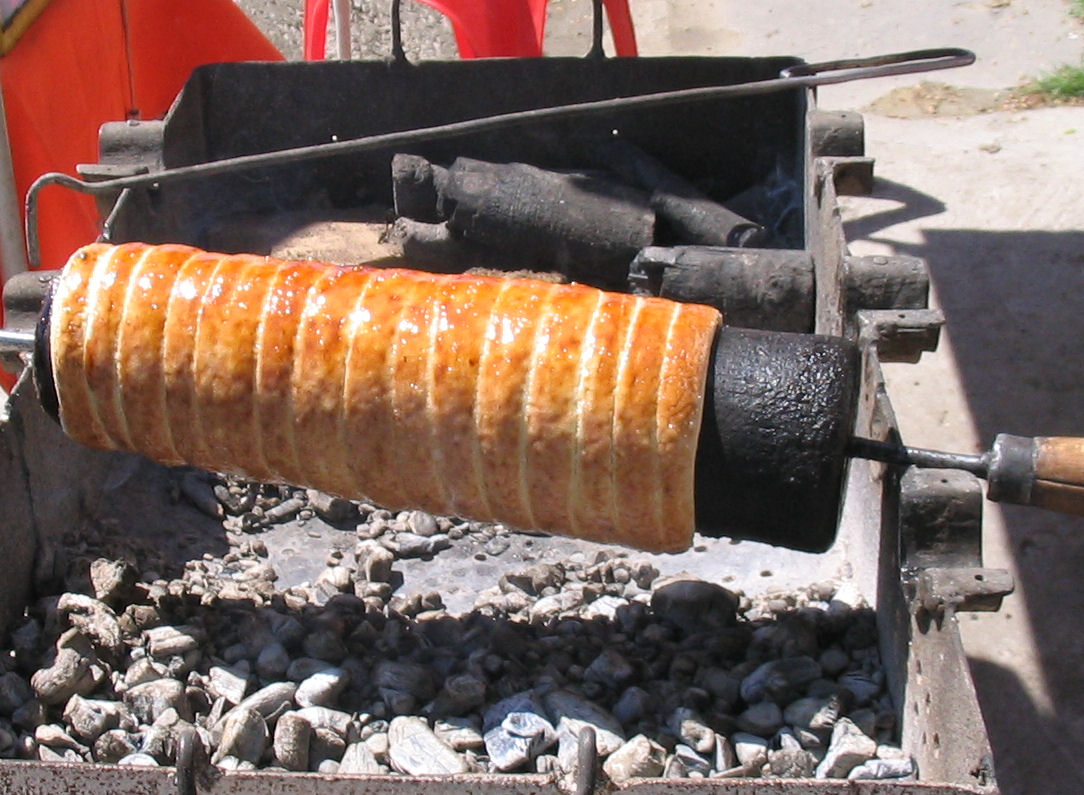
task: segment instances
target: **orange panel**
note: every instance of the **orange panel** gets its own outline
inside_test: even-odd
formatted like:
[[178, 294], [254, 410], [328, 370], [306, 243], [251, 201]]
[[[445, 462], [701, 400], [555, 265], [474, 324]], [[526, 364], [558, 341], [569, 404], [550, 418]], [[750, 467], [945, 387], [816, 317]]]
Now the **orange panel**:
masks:
[[284, 58], [259, 30], [231, 0], [124, 0], [136, 108], [141, 118], [149, 119], [163, 116], [193, 69], [201, 64], [238, 61], [280, 61]]
[[[76, 164], [98, 162], [98, 129], [103, 123], [141, 115], [146, 118], [162, 117], [194, 67], [202, 63], [243, 60], [282, 60], [282, 56], [230, 0], [51, 0], [0, 62], [0, 72], [17, 195], [23, 198], [32, 182], [43, 173], [54, 171], [74, 174]], [[52, 186], [39, 194], [38, 222], [42, 268], [60, 268], [74, 250], [98, 237], [100, 225], [93, 198]], [[10, 386], [10, 378], [0, 373], [0, 383]]]
[[[97, 161], [97, 129], [104, 121], [124, 119], [129, 105], [128, 77], [119, 0], [53, 0], [0, 63], [0, 84], [3, 90], [17, 194], [24, 197], [31, 183], [47, 170], [73, 173], [76, 163]], [[76, 248], [95, 239], [98, 233], [98, 219], [92, 198], [54, 187], [40, 194], [39, 221], [43, 267], [59, 268]]]

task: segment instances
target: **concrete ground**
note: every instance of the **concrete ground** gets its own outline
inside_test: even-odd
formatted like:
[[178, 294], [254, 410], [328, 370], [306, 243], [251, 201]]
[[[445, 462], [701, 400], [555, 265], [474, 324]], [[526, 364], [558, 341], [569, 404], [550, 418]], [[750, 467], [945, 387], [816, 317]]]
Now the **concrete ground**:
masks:
[[[903, 253], [926, 258], [932, 275], [934, 300], [948, 318], [940, 349], [915, 365], [892, 365], [887, 372], [889, 391], [907, 443], [961, 452], [980, 452], [1001, 432], [1029, 435], [1083, 435], [1084, 423], [1084, 106], [974, 112], [997, 104], [995, 92], [1061, 63], [1079, 63], [1084, 51], [1084, 24], [1070, 17], [1066, 0], [807, 0], [801, 3], [742, 3], [731, 0], [630, 0], [642, 55], [795, 55], [814, 61], [940, 46], [964, 46], [977, 52], [978, 63], [965, 69], [822, 88], [818, 104], [827, 109], [859, 109], [866, 113], [867, 153], [877, 158], [877, 180], [873, 197], [843, 200], [848, 234], [854, 253]], [[965, 616], [961, 626], [995, 753], [1000, 786], [1006, 794], [1084, 792], [1084, 587], [1084, 520], [988, 503], [985, 521], [986, 564], [1011, 569], [1018, 587], [999, 613]], [[580, 54], [590, 46], [590, 0], [550, 0], [548, 54]], [[299, 52], [300, 0], [240, 0], [290, 56]], [[404, 21], [407, 48], [427, 58], [451, 45], [447, 30], [424, 13]], [[917, 86], [924, 80], [982, 90], [960, 97], [953, 89]], [[356, 35], [382, 48], [387, 45], [369, 29]], [[355, 0], [363, 17], [373, 2]]]

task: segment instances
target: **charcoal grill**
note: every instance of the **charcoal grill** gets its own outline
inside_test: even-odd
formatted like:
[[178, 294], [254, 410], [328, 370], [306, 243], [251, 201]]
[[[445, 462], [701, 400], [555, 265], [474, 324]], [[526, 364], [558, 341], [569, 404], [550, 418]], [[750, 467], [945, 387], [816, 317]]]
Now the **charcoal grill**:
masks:
[[[861, 117], [818, 109], [814, 89], [806, 85], [735, 96], [720, 93], [651, 109], [615, 103], [560, 117], [349, 151], [334, 143], [557, 105], [774, 80], [785, 68], [798, 75], [810, 70], [797, 58], [520, 59], [410, 64], [401, 59], [379, 62], [210, 65], [195, 71], [164, 121], [118, 122], [102, 129], [100, 162], [80, 169], [86, 180], [132, 179], [99, 196], [108, 241], [183, 242], [215, 250], [270, 252], [318, 222], [322, 231], [303, 253], [318, 258], [369, 221], [386, 219], [392, 204], [391, 157], [402, 150], [443, 164], [462, 156], [572, 171], [589, 167], [592, 143], [616, 134], [634, 142], [717, 201], [745, 193], [747, 205], [774, 234], [774, 249], [726, 249], [727, 280], [683, 281], [673, 251], [644, 251], [631, 268], [628, 288], [686, 299], [716, 300], [750, 327], [846, 336], [860, 343], [862, 361], [855, 434], [869, 439], [899, 441], [880, 367], [884, 361], [913, 361], [936, 346], [942, 317], [926, 307], [927, 277], [923, 262], [909, 257], [854, 257], [847, 252], [836, 196], [870, 189], [873, 163], [863, 152]], [[996, 792], [992, 759], [955, 620], [959, 610], [995, 610], [1012, 585], [1007, 573], [981, 567], [981, 486], [968, 472], [901, 471], [873, 461], [854, 460], [846, 472], [838, 538], [828, 553], [813, 555], [749, 543], [706, 542], [699, 550], [666, 558], [659, 567], [717, 576], [722, 566], [748, 591], [810, 582], [846, 571], [878, 611], [881, 649], [906, 751], [916, 757], [920, 782], [640, 781], [628, 790], [638, 792], [946, 792]], [[24, 605], [33, 569], [50, 566], [62, 529], [94, 517], [131, 533], [156, 534], [181, 557], [221, 546], [221, 533], [181, 508], [155, 503], [162, 468], [129, 456], [85, 450], [66, 439], [42, 413], [26, 376], [11, 396], [3, 436], [3, 503], [8, 519], [0, 599], [9, 618]], [[176, 771], [2, 761], [0, 779], [5, 791], [42, 792], [78, 787], [90, 791], [193, 792], [195, 773], [184, 753]], [[558, 792], [547, 776], [486, 776], [443, 780], [365, 779], [366, 792]], [[233, 773], [199, 785], [211, 792], [349, 792], [363, 785], [355, 778], [267, 773]], [[313, 560], [288, 548], [334, 545], [334, 530], [285, 524], [266, 543], [285, 583], [311, 578]], [[329, 144], [331, 153], [183, 180], [153, 180], [155, 172], [275, 151]], [[497, 580], [497, 567], [454, 554], [404, 568], [408, 582], [442, 584], [458, 577]], [[9, 327], [30, 322], [41, 298], [32, 278], [4, 296]], [[185, 547], [176, 528], [195, 528], [197, 547]]]

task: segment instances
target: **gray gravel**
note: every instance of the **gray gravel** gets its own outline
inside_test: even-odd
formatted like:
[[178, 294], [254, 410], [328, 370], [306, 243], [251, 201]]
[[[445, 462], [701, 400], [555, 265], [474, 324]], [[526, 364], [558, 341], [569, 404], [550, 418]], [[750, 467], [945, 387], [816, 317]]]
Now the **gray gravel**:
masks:
[[[399, 568], [418, 542], [454, 536], [484, 544], [510, 536], [505, 528], [414, 512], [396, 514], [365, 503], [336, 503], [326, 496], [283, 487], [254, 487], [227, 479], [205, 483], [224, 516], [229, 551], [190, 561], [167, 579], [168, 564], [147, 548], [124, 561], [100, 558], [73, 565], [58, 595], [39, 598], [12, 636], [13, 647], [0, 656], [0, 756], [125, 764], [172, 765], [180, 732], [194, 728], [213, 762], [223, 769], [278, 768], [297, 771], [380, 773], [545, 772], [564, 777], [573, 773], [580, 732], [593, 727], [603, 773], [617, 784], [639, 776], [914, 777], [913, 763], [894, 743], [895, 713], [884, 690], [873, 612], [830, 582], [754, 599], [686, 574], [661, 578], [653, 565], [619, 550], [506, 567], [467, 613], [449, 613], [439, 592], [403, 592]], [[316, 581], [280, 589], [260, 535], [271, 525], [320, 511], [357, 540], [331, 550]], [[430, 545], [421, 554], [439, 559], [442, 548]], [[207, 502], [180, 491], [198, 507]]]

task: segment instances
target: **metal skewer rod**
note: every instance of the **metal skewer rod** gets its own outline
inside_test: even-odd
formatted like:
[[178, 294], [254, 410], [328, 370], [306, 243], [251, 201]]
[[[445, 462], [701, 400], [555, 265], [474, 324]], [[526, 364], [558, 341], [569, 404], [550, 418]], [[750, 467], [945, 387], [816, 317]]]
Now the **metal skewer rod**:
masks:
[[33, 353], [35, 345], [35, 334], [32, 332], [26, 332], [4, 329], [0, 329], [0, 353]]
[[958, 469], [968, 471], [984, 478], [988, 476], [991, 456], [989, 452], [979, 455], [959, 454], [909, 447], [899, 444], [857, 437], [853, 437], [849, 443], [846, 451], [849, 456], [875, 460], [896, 465], [907, 466], [911, 465], [927, 468]]

